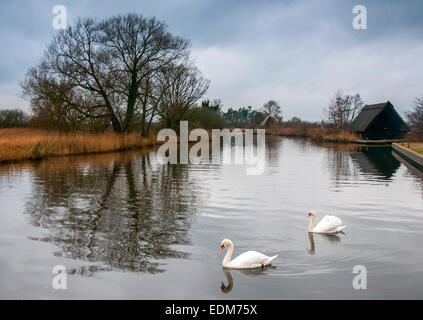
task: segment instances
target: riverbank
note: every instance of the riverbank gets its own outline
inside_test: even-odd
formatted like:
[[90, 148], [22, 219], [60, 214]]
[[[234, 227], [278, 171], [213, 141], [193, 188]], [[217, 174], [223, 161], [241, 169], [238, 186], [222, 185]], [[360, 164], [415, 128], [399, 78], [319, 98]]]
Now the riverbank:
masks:
[[[37, 129], [25, 128], [11, 128], [9, 129], [0, 129], [0, 163], [12, 162], [17, 161], [42, 159], [57, 156], [79, 155], [110, 152], [144, 148], [151, 147], [160, 143], [156, 139], [155, 134], [143, 139], [138, 133], [131, 133], [127, 135], [120, 135], [112, 132], [108, 132], [99, 134], [85, 133], [74, 133], [68, 134]], [[359, 139], [357, 135], [348, 131], [337, 131], [333, 129], [323, 128], [271, 128], [266, 130], [266, 135], [307, 138], [317, 142], [351, 143]]]
[[419, 143], [403, 143], [401, 144], [397, 143], [393, 143], [392, 146], [393, 150], [397, 153], [403, 158], [417, 168], [423, 171], [423, 144]]
[[359, 140], [360, 138], [358, 135], [352, 132], [344, 130], [337, 130], [330, 128], [309, 128], [302, 127], [298, 128], [271, 128], [266, 130], [266, 133], [272, 135], [284, 136], [291, 137], [308, 138], [315, 141], [326, 142], [345, 142], [350, 143]]
[[410, 143], [409, 146], [410, 144], [409, 148], [416, 152], [422, 154], [423, 156], [423, 143]]
[[0, 163], [27, 160], [33, 160], [46, 158], [54, 156], [79, 155], [85, 154], [98, 153], [136, 149], [153, 146], [157, 143], [155, 136], [143, 138], [137, 133], [133, 133], [126, 135], [120, 135], [110, 132], [98, 134], [84, 133], [79, 133], [67, 134], [36, 129], [24, 128], [12, 128], [10, 129], [0, 129]]

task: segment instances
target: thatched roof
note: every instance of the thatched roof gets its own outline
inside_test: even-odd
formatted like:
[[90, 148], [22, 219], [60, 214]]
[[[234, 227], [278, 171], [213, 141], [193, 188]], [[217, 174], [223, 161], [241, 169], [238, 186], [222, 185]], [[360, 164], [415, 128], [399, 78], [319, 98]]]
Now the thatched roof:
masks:
[[365, 132], [368, 127], [377, 116], [386, 108], [391, 108], [394, 113], [401, 121], [405, 126], [405, 123], [399, 114], [395, 110], [392, 104], [388, 100], [387, 102], [369, 105], [365, 105], [361, 111], [358, 115], [352, 122], [349, 126], [349, 130], [357, 132]]

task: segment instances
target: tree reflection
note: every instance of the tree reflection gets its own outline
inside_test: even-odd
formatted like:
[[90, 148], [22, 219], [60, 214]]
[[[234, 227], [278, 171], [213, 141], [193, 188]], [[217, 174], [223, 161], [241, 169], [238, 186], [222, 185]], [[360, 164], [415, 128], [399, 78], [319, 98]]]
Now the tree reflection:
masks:
[[155, 153], [142, 154], [131, 152], [87, 157], [58, 158], [44, 161], [34, 170], [35, 180], [33, 192], [26, 206], [26, 211], [29, 215], [31, 223], [48, 229], [49, 235], [41, 240], [53, 243], [59, 247], [58, 255], [91, 262], [100, 262], [112, 268], [134, 271], [155, 273], [164, 271], [158, 260], [166, 258], [178, 258], [185, 257], [187, 253], [171, 248], [171, 245], [189, 244], [188, 235], [197, 200], [195, 183], [184, 166], [178, 165], [157, 165]]
[[331, 177], [331, 180], [335, 185], [337, 187], [344, 182], [351, 179], [351, 177], [358, 177], [358, 170], [354, 165], [352, 160], [350, 156], [351, 153], [361, 149], [361, 147], [356, 145], [350, 144], [320, 143], [322, 144], [317, 144], [322, 147], [326, 147], [328, 160], [327, 163], [328, 167], [328, 171]]
[[397, 159], [392, 156], [390, 147], [364, 146], [349, 144], [324, 144], [323, 146], [327, 148], [328, 162], [329, 172], [332, 180], [336, 186], [352, 178], [358, 178], [360, 174], [364, 175], [369, 180], [375, 179], [387, 181], [390, 181], [401, 165], [401, 164]]
[[266, 165], [271, 166], [278, 166], [279, 164], [279, 160], [281, 151], [283, 148], [283, 140], [281, 137], [277, 136], [268, 135], [267, 137], [266, 135]]

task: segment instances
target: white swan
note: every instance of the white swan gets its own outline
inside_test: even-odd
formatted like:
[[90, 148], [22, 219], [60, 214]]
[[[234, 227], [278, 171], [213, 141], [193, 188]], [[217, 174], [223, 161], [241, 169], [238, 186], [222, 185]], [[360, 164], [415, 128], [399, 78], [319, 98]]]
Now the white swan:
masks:
[[248, 251], [238, 256], [238, 257], [231, 261], [231, 258], [234, 250], [234, 246], [231, 240], [225, 238], [221, 243], [221, 249], [223, 254], [225, 247], [228, 247], [228, 251], [224, 258], [222, 263], [223, 267], [227, 268], [240, 269], [247, 269], [264, 267], [270, 265], [273, 260], [277, 257], [277, 255], [270, 257], [258, 252], [254, 251]]
[[342, 224], [342, 220], [339, 218], [335, 216], [331, 215], [325, 215], [319, 223], [315, 226], [314, 227], [315, 219], [315, 211], [312, 211], [308, 213], [308, 215], [311, 219], [310, 224], [309, 222], [308, 232], [326, 234], [334, 234], [342, 231], [346, 226]]

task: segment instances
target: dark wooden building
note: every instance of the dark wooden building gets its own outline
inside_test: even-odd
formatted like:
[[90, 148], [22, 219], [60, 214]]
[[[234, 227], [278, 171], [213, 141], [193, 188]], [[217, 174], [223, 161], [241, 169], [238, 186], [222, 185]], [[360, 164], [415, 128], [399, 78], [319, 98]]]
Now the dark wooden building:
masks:
[[409, 128], [405, 122], [397, 112], [392, 104], [388, 100], [387, 102], [369, 105], [365, 105], [361, 111], [348, 127], [348, 129], [361, 135], [363, 140], [388, 140], [399, 139], [404, 138]]

